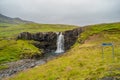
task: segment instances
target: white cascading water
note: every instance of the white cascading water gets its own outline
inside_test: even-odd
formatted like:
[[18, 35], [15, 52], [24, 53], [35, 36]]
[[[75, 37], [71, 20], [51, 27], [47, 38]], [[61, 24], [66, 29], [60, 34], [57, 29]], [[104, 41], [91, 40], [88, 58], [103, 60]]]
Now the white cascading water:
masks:
[[64, 51], [64, 34], [63, 36], [62, 31], [59, 35], [58, 33], [57, 44], [57, 51], [56, 49], [55, 53], [63, 53]]

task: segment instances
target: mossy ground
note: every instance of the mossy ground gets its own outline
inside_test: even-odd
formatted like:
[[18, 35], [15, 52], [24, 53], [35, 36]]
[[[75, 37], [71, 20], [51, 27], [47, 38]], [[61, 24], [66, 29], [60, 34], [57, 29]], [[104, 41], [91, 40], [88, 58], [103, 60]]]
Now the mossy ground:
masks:
[[22, 58], [27, 58], [25, 57], [29, 58], [33, 56], [35, 54], [40, 55], [41, 54], [41, 50], [37, 48], [33, 45], [31, 44], [33, 41], [19, 40], [15, 41], [17, 40], [4, 40], [0, 41], [1, 46], [0, 44], [0, 64], [7, 62], [12, 61], [18, 60]]
[[[67, 52], [60, 57], [48, 62], [48, 63], [41, 66], [36, 67], [31, 69], [26, 70], [9, 78], [6, 79], [9, 80], [97, 80], [104, 77], [110, 77], [110, 76], [118, 79], [119, 80], [120, 78], [120, 36], [119, 38], [120, 32], [120, 23], [116, 23], [118, 24], [108, 24], [98, 25], [94, 25], [89, 28], [90, 27], [87, 27], [85, 32], [83, 32], [74, 46]], [[103, 43], [104, 42], [112, 42], [114, 45], [114, 49], [115, 57], [113, 60], [112, 55], [112, 50], [111, 46], [105, 47], [104, 48], [104, 60], [102, 57], [102, 52], [101, 43]], [[80, 39], [85, 41], [84, 45], [80, 43]]]

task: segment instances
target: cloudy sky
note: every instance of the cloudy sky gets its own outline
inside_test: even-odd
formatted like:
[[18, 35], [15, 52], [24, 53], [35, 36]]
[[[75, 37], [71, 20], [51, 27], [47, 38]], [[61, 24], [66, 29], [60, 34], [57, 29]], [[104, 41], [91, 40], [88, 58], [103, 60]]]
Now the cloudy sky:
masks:
[[42, 23], [60, 24], [68, 24], [81, 25], [85, 25], [101, 23], [114, 22], [120, 22], [120, 0], [0, 0], [0, 13], [7, 16], [12, 17], [19, 17], [23, 19], [32, 21]]

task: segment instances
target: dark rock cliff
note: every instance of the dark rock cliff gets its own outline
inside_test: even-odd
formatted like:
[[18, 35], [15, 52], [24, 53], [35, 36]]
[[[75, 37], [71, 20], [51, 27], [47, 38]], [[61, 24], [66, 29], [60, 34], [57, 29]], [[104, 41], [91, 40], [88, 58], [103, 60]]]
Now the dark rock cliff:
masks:
[[[32, 33], [27, 32], [23, 32], [19, 34], [17, 38], [18, 39], [33, 40], [38, 41], [32, 44], [36, 45], [35, 46], [39, 48], [44, 50], [44, 52], [51, 52], [56, 50], [57, 46], [56, 47], [57, 38], [57, 34], [54, 32], [40, 32], [32, 34]], [[71, 49], [69, 48], [75, 43], [77, 39], [79, 34], [82, 33], [83, 29], [84, 28], [79, 27], [81, 28], [75, 28], [77, 29], [70, 30], [63, 32], [64, 37], [65, 41], [65, 50]]]
[[79, 27], [81, 28], [75, 28], [77, 29], [70, 30], [63, 32], [64, 37], [65, 41], [65, 48], [66, 50], [70, 48], [76, 41], [78, 37], [80, 34], [81, 32], [82, 34], [83, 28]]

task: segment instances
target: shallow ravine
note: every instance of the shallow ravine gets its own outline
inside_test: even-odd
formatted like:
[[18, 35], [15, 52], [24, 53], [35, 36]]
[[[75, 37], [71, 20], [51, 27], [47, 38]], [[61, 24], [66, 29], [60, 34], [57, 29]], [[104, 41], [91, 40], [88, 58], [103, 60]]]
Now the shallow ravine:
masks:
[[43, 64], [47, 63], [47, 62], [60, 56], [62, 54], [56, 54], [58, 55], [52, 54], [48, 54], [50, 55], [47, 54], [45, 55], [43, 55], [45, 56], [40, 59], [24, 59], [16, 61], [3, 64], [1, 65], [8, 65], [8, 68], [1, 70], [0, 71], [0, 80], [6, 78], [7, 77], [11, 77], [9, 76], [15, 75], [15, 74], [27, 69], [42, 65]]

